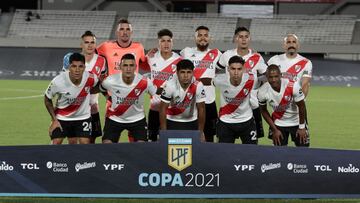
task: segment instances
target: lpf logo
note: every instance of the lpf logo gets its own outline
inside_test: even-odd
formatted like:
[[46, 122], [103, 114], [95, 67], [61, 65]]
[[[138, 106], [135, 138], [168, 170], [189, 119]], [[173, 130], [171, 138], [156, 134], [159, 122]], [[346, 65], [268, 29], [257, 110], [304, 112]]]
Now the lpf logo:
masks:
[[192, 139], [190, 138], [169, 138], [168, 141], [168, 165], [179, 171], [180, 171], [192, 165]]

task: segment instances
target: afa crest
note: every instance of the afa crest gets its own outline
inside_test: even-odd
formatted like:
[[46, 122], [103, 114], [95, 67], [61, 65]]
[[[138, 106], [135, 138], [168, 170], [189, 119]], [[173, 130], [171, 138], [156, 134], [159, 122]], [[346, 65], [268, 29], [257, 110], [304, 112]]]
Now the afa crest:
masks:
[[168, 165], [175, 169], [179, 171], [181, 171], [188, 167], [192, 165], [192, 139], [190, 138], [169, 138], [168, 141]]

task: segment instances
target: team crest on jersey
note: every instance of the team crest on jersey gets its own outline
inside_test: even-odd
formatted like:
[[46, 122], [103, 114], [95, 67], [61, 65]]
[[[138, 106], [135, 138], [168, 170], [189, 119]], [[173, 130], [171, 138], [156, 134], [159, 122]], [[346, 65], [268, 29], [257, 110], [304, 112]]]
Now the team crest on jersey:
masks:
[[249, 91], [248, 89], [244, 88], [243, 91], [245, 95], [248, 95]]
[[134, 91], [135, 95], [138, 96], [140, 95], [141, 91], [140, 89], [136, 88]]
[[120, 94], [120, 91], [118, 90], [117, 89], [116, 94]]
[[172, 64], [171, 67], [173, 72], [175, 72], [177, 67], [175, 64]]
[[213, 60], [214, 60], [214, 54], [213, 53], [209, 53], [210, 58]]
[[254, 61], [250, 60], [249, 61], [250, 68], [251, 67], [255, 66], [254, 65]]
[[187, 99], [188, 97], [190, 101], [193, 97], [193, 94], [189, 92], [187, 92], [186, 96], [187, 94]]
[[85, 87], [85, 92], [89, 93], [90, 91], [90, 87]]
[[96, 73], [99, 73], [100, 71], [100, 67], [99, 66], [95, 66]]
[[300, 71], [301, 67], [300, 65], [295, 65], [295, 71], [298, 72]]
[[286, 101], [290, 101], [291, 100], [291, 96], [286, 96], [284, 97]]

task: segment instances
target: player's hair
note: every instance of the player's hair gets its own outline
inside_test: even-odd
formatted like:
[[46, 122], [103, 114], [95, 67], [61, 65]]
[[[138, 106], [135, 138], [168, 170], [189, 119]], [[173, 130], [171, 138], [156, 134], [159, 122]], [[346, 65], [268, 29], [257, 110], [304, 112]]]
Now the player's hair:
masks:
[[291, 36], [294, 37], [298, 42], [299, 40], [299, 39], [296, 34], [292, 33], [288, 33], [284, 38], [285, 39], [283, 39], [285, 43], [287, 39], [287, 38]]
[[131, 24], [127, 19], [123, 18], [118, 21], [118, 25], [120, 24], [124, 24], [122, 23], [127, 24]]
[[250, 31], [245, 27], [241, 26], [241, 27], [236, 28], [234, 34], [235, 35], [236, 35], [240, 32], [245, 31], [249, 33], [250, 35]]
[[69, 64], [72, 64], [73, 61], [80, 61], [84, 63], [85, 65], [85, 58], [82, 54], [78, 53], [73, 53], [69, 58]]
[[129, 53], [124, 55], [123, 55], [121, 59], [121, 63], [123, 60], [135, 60], [135, 56], [133, 54]]
[[236, 56], [233, 56], [229, 59], [228, 64], [229, 66], [234, 63], [239, 63], [243, 65], [245, 64], [245, 62], [243, 58], [239, 56], [235, 55]]
[[191, 60], [185, 59], [183, 59], [177, 63], [177, 67], [176, 70], [179, 71], [185, 69], [187, 69], [194, 70], [194, 66], [193, 62], [189, 61]]
[[195, 31], [196, 32], [200, 30], [205, 30], [210, 31], [208, 27], [201, 25], [202, 26], [198, 26]]
[[159, 39], [164, 36], [169, 36], [171, 39], [173, 37], [173, 33], [168, 29], [164, 29], [160, 30], [157, 34], [158, 38]]
[[271, 72], [275, 71], [279, 73], [280, 75], [281, 72], [279, 66], [274, 64], [272, 64], [268, 66], [266, 72], [268, 74]]
[[85, 31], [83, 35], [80, 37], [83, 38], [88, 36], [96, 38], [95, 34], [88, 30], [89, 31]]

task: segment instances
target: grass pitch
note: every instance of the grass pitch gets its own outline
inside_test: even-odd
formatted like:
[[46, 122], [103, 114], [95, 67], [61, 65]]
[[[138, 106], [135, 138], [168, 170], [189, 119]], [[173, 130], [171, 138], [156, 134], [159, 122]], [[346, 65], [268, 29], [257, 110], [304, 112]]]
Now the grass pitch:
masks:
[[[359, 119], [360, 112], [358, 109], [360, 106], [360, 88], [352, 87], [325, 87], [315, 86], [311, 88], [309, 96], [306, 101], [310, 125], [311, 147], [316, 148], [347, 149], [360, 150], [360, 139], [358, 139], [360, 130]], [[0, 145], [34, 145], [49, 144], [48, 128], [50, 123], [50, 119], [43, 102], [43, 95], [49, 81], [38, 81], [0, 80]], [[45, 203], [75, 202], [79, 203], [86, 202], [106, 203], [119, 202], [163, 202], [182, 203], [187, 202], [204, 203], [237, 202], [256, 203], [260, 202], [275, 203], [297, 203], [301, 202], [312, 203], [330, 203], [335, 202], [356, 203], [360, 203], [360, 200], [269, 200], [266, 199], [262, 200], [207, 199], [184, 200], [174, 199], [108, 199], [64, 198], [32, 198], [4, 197], [0, 199], [0, 203], [31, 202]], [[271, 145], [271, 141], [266, 138], [261, 138], [259, 144], [264, 145]], [[105, 104], [103, 97], [100, 101], [101, 115], [103, 115]], [[124, 132], [121, 141], [127, 142], [127, 137]], [[145, 105], [145, 109], [148, 109], [148, 99]], [[269, 128], [264, 121], [264, 129]]]
[[[360, 149], [360, 139], [358, 139], [360, 132], [360, 127], [359, 123], [360, 112], [358, 109], [360, 106], [360, 88], [352, 87], [327, 87], [313, 86], [311, 90], [306, 102], [310, 127], [311, 147], [316, 148], [351, 149]], [[33, 145], [50, 144], [50, 139], [47, 132], [50, 122], [50, 117], [47, 112], [43, 102], [43, 95], [49, 81], [33, 81], [29, 80], [25, 81], [13, 80], [0, 80], [0, 123], [2, 127], [0, 129], [0, 145]], [[100, 106], [102, 116], [104, 115], [105, 103], [101, 95]], [[270, 145], [271, 141], [266, 138], [261, 138], [259, 144]], [[127, 142], [127, 136], [121, 135], [121, 142]], [[264, 121], [264, 127], [267, 132], [268, 126]], [[148, 100], [146, 100], [145, 109], [148, 109]]]

